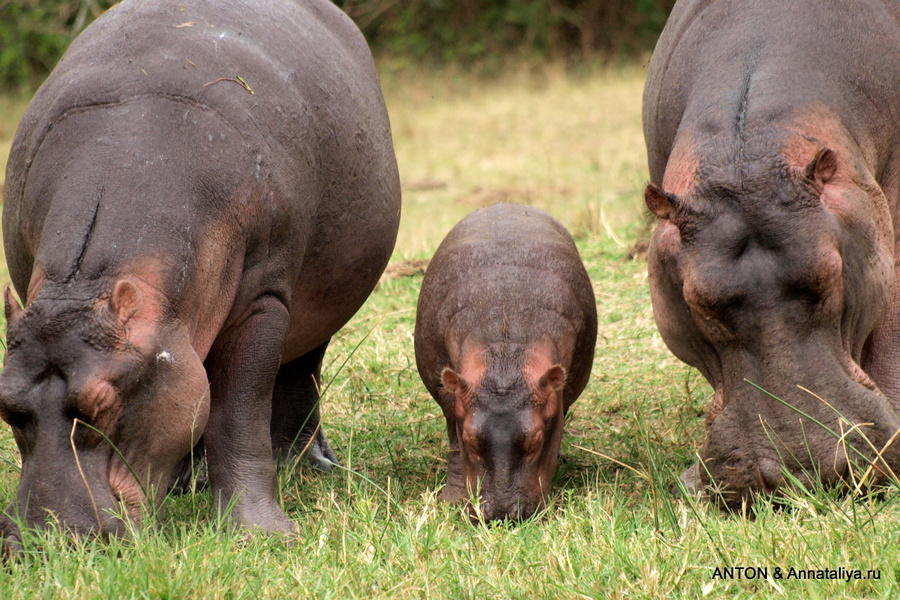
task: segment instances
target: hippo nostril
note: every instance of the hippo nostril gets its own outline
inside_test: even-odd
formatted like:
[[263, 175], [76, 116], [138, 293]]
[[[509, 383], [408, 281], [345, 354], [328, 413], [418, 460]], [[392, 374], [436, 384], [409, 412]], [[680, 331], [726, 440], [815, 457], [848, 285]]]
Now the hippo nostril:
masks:
[[771, 494], [780, 486], [784, 479], [784, 477], [780, 463], [769, 459], [761, 459], [758, 464], [761, 487], [765, 492]]

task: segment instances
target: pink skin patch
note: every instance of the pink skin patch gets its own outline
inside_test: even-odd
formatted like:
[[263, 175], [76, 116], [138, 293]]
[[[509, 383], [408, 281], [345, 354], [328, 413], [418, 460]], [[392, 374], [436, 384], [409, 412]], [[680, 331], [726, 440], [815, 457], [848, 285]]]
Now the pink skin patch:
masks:
[[[837, 118], [824, 110], [820, 113], [809, 114], [798, 120], [790, 127], [786, 142], [782, 152], [785, 163], [798, 177], [813, 176], [813, 180], [821, 186], [820, 199], [826, 207], [840, 215], [848, 213], [853, 209], [842, 191], [846, 189], [858, 186], [853, 180], [852, 164], [844, 157], [857, 155], [862, 149], [848, 147], [848, 135]], [[807, 170], [822, 153], [828, 150], [833, 153], [829, 160], [825, 180], [821, 180], [821, 169], [807, 174]], [[834, 160], [836, 164], [831, 164], [830, 160]]]
[[697, 182], [697, 174], [700, 167], [700, 161], [696, 153], [695, 147], [689, 139], [685, 140], [683, 136], [675, 146], [668, 160], [663, 180], [662, 189], [666, 192], [679, 196], [688, 195]]
[[709, 429], [724, 407], [724, 388], [718, 387], [715, 391], [713, 400], [710, 407], [705, 423], [706, 429]]
[[26, 308], [38, 297], [46, 280], [45, 272], [42, 266], [35, 263], [32, 273], [31, 279], [28, 285], [27, 296], [25, 303]]

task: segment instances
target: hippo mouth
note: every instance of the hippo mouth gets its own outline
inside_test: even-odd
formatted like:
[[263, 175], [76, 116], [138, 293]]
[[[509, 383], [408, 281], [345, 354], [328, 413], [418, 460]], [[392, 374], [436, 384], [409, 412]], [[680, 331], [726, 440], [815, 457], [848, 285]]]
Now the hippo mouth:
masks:
[[474, 525], [481, 522], [492, 523], [519, 523], [527, 520], [546, 509], [546, 502], [543, 498], [537, 501], [525, 501], [520, 497], [509, 499], [499, 499], [482, 496], [474, 500], [465, 500], [469, 519]]
[[[21, 528], [43, 528], [48, 522], [48, 515], [66, 531], [76, 537], [122, 538], [127, 536], [128, 522], [140, 523], [145, 512], [147, 496], [130, 468], [113, 451], [105, 456], [97, 452], [78, 455], [71, 474], [53, 481], [51, 486], [41, 485], [20, 485], [18, 501], [10, 504], [0, 515], [0, 542], [3, 556], [8, 557], [21, 551], [25, 537]], [[26, 465], [27, 481], [44, 480]], [[65, 492], [60, 494], [60, 488], [65, 488]]]
[[690, 492], [705, 490], [724, 508], [738, 509], [753, 497], [779, 495], [785, 488], [844, 487], [856, 494], [885, 482], [893, 473], [889, 465], [896, 465], [900, 452], [900, 443], [894, 444], [900, 430], [900, 421], [885, 397], [860, 368], [848, 368], [847, 376], [821, 387], [832, 391], [831, 398], [822, 396], [799, 384], [793, 389], [770, 388], [747, 381], [742, 386], [716, 394], [721, 401], [708, 425], [700, 462], [680, 478]]

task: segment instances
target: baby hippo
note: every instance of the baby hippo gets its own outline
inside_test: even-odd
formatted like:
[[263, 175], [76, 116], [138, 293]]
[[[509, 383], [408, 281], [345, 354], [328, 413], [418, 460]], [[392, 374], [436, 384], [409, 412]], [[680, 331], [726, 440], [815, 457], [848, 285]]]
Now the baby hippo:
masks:
[[480, 508], [486, 520], [526, 519], [545, 506], [557, 462], [566, 412], [588, 383], [597, 333], [596, 305], [590, 281], [570, 233], [546, 212], [529, 206], [499, 204], [473, 212], [454, 227], [440, 245], [427, 269], [418, 303], [415, 336], [416, 363], [423, 383], [444, 411], [450, 444], [444, 500], [456, 503], [480, 495]]

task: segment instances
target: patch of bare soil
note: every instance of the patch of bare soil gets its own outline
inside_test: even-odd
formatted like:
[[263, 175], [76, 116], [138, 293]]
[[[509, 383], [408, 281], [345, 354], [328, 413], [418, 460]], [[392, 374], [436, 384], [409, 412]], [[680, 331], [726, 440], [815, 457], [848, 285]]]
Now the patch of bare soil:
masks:
[[403, 191], [416, 192], [431, 191], [448, 188], [447, 182], [437, 179], [425, 178], [410, 181], [402, 185]]
[[427, 259], [415, 259], [394, 263], [390, 263], [387, 267], [379, 280], [379, 284], [386, 281], [403, 277], [408, 277], [420, 274], [424, 274], [430, 261]]

